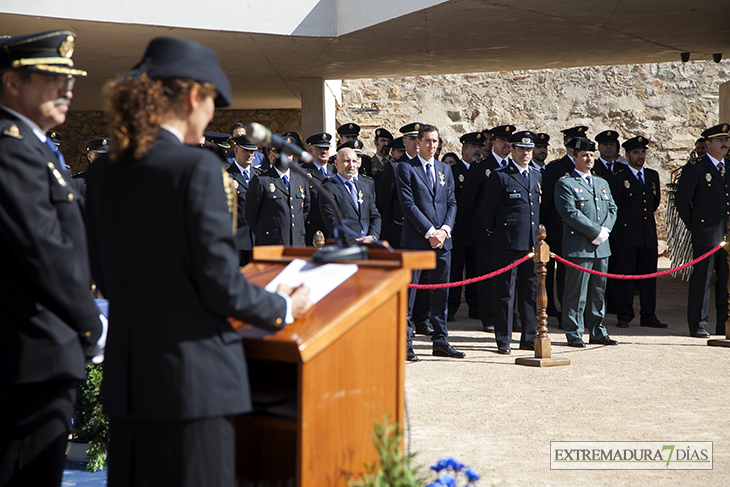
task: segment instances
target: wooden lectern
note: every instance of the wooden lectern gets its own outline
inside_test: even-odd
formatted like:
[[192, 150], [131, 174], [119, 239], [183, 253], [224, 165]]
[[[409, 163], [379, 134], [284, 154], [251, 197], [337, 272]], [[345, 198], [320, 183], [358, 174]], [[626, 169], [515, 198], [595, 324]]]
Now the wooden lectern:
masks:
[[[346, 486], [349, 479], [364, 473], [366, 464], [377, 462], [378, 457], [372, 442], [373, 421], [381, 421], [384, 413], [403, 426], [405, 418], [404, 383], [406, 344], [407, 285], [411, 282], [411, 270], [435, 268], [435, 254], [430, 251], [402, 251], [390, 252], [380, 249], [369, 249], [369, 260], [353, 262], [360, 266], [356, 273], [319, 302], [301, 319], [274, 334], [247, 327], [241, 329], [254, 400], [270, 401], [271, 406], [237, 418], [237, 474], [240, 485], [295, 485], [301, 487]], [[315, 248], [255, 247], [253, 254], [254, 261], [242, 270], [249, 281], [262, 286], [268, 283], [294, 258], [309, 259]]]

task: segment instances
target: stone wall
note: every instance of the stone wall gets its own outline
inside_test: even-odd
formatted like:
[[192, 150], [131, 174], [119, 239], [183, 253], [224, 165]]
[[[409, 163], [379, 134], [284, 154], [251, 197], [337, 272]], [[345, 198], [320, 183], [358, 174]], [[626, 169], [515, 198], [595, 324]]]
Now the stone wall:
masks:
[[[367, 151], [373, 152], [372, 133], [376, 127], [384, 126], [396, 135], [400, 126], [415, 121], [434, 124], [439, 128], [445, 143], [441, 154], [451, 151], [460, 154], [459, 136], [464, 133], [509, 123], [521, 128], [551, 134], [550, 160], [563, 156], [561, 129], [578, 125], [588, 125], [590, 137], [606, 129], [618, 130], [622, 141], [637, 135], [644, 135], [652, 141], [647, 152], [647, 166], [659, 171], [663, 185], [670, 180], [671, 172], [686, 162], [695, 140], [705, 128], [718, 123], [718, 86], [730, 79], [730, 62], [696, 61], [698, 62], [588, 67], [554, 70], [511, 71], [457, 75], [408, 77], [404, 78], [344, 80], [342, 84], [342, 104], [337, 113], [337, 124], [356, 121], [363, 129], [362, 137]], [[657, 213], [659, 228], [663, 229], [665, 207], [664, 202]], [[666, 186], [662, 199], [666, 202]]]
[[[87, 166], [85, 141], [99, 137], [109, 136], [110, 130], [110, 121], [107, 113], [103, 111], [71, 111], [68, 115], [65, 123], [55, 129], [63, 136], [61, 148], [68, 165], [72, 167], [72, 173], [82, 172]], [[207, 130], [212, 131], [229, 133], [230, 126], [236, 122], [248, 123], [257, 122], [267, 126], [273, 131], [279, 133], [301, 130], [301, 111], [294, 109], [280, 109], [278, 110], [217, 110]]]

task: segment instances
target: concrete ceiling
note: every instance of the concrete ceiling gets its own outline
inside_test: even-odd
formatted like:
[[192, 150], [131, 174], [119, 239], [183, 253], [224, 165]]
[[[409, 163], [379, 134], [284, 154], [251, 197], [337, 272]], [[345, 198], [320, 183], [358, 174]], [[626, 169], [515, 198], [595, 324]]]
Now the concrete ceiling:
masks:
[[134, 24], [108, 23], [7, 14], [0, 14], [0, 34], [17, 35], [55, 29], [69, 29], [77, 33], [76, 66], [89, 71], [89, 77], [77, 84], [73, 109], [103, 109], [102, 86], [122, 74], [138, 61], [148, 41], [157, 35], [176, 35], [196, 40], [216, 50], [231, 81], [236, 109], [267, 108], [297, 108], [301, 107], [300, 82], [301, 77], [345, 79], [405, 76], [678, 61], [681, 52], [690, 52], [693, 60], [710, 59], [715, 52], [730, 58], [730, 1], [701, 4], [680, 0], [605, 0], [600, 2], [571, 0], [505, 0], [501, 2], [482, 0], [453, 0], [338, 37], [304, 37], [187, 29]]

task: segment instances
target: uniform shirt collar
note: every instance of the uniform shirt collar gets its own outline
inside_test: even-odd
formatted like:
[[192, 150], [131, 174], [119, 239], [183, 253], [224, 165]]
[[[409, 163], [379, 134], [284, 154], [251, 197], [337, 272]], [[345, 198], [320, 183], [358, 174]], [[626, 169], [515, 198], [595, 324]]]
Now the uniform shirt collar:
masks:
[[160, 123], [160, 128], [165, 130], [169, 132], [175, 136], [181, 143], [184, 143], [184, 138], [181, 132], [178, 131], [178, 130], [171, 126], [163, 123]]
[[496, 161], [502, 166], [506, 165], [508, 162], [509, 157], [505, 158], [503, 158], [497, 154], [493, 151], [492, 150], [492, 154]]
[[640, 172], [642, 175], [642, 180], [646, 180], [645, 179], [643, 168], [643, 165], [642, 168], [640, 170], [636, 170], [636, 169], [629, 165], [627, 167], [630, 169], [634, 176], [638, 179], [638, 176], [637, 176]]
[[716, 159], [708, 153], [707, 152], [707, 156], [711, 161], [716, 168], [717, 168], [718, 164], [722, 162], [724, 165], [724, 158], [720, 160]]
[[467, 170], [470, 168], [470, 163], [468, 163], [462, 158], [460, 162], [465, 166]]
[[288, 177], [290, 177], [290, 169], [286, 168], [288, 169], [284, 172], [280, 171], [278, 167], [274, 166], [273, 166], [280, 178], [284, 178], [282, 177], [285, 175]]
[[251, 166], [249, 165], [250, 166], [246, 169], [244, 169], [241, 165], [239, 165], [237, 161], [234, 160], [234, 163], [241, 173], [242, 174], [247, 170], [249, 173], [250, 175], [251, 170], [250, 172]]
[[30, 127], [32, 131], [41, 142], [46, 143], [47, 137], [46, 133], [42, 131], [38, 125], [27, 117], [14, 110], [9, 108], [5, 106], [0, 105], [0, 107], [12, 114], [18, 118], [23, 122]]

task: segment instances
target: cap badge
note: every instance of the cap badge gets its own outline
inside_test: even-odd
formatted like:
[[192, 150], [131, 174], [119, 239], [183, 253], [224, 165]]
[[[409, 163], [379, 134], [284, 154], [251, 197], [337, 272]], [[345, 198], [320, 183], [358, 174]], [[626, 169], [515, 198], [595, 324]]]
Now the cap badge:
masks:
[[640, 135], [637, 140], [639, 141], [637, 142], [641, 142], [639, 143], [643, 142], [643, 139]]
[[325, 134], [324, 132], [322, 135], [322, 140], [326, 140], [327, 136], [326, 132]]
[[22, 140], [24, 138], [23, 137], [20, 133], [19, 129], [16, 125], [12, 125], [10, 128], [3, 131], [3, 135], [5, 135], [18, 139]]
[[482, 136], [481, 133], [477, 134], [476, 137], [477, 139], [481, 139]]
[[414, 126], [414, 130], [419, 130], [420, 128], [420, 126], [417, 122]]
[[722, 130], [724, 132], [728, 132], [728, 125], [723, 125]]
[[522, 143], [524, 144], [528, 144], [532, 142], [530, 138], [529, 137], [526, 137], [522, 138]]
[[579, 127], [577, 131], [579, 132], [583, 132], [583, 128], [581, 127]]
[[71, 58], [74, 52], [75, 44], [75, 40], [73, 36], [69, 35], [61, 44], [59, 48], [59, 53], [62, 57]]
[[105, 139], [102, 140], [102, 145], [107, 145], [107, 140]]
[[352, 129], [353, 127], [352, 123], [351, 125], [350, 123], [348, 126], [349, 129]]

